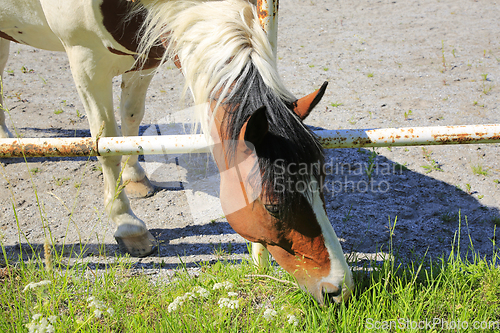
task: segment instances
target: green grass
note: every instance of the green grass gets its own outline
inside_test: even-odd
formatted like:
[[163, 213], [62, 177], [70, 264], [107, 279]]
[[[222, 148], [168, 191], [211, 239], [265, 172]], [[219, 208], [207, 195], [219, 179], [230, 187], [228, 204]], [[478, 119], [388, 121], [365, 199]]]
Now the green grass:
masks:
[[[296, 287], [291, 276], [275, 265], [262, 276], [256, 276], [260, 273], [246, 258], [237, 264], [226, 260], [198, 264], [199, 274], [193, 275], [181, 264], [173, 277], [162, 279], [133, 270], [131, 262], [127, 256], [116, 258], [109, 264], [94, 265], [73, 254], [69, 265], [67, 248], [58, 252], [47, 240], [42, 254], [36, 253], [29, 258], [23, 245], [20, 258], [9, 258], [0, 235], [0, 332], [42, 332], [41, 324], [47, 332], [305, 332], [381, 332], [385, 326], [399, 325], [398, 331], [418, 331], [449, 332], [449, 325], [466, 322], [469, 326], [485, 324], [491, 331], [500, 329], [500, 270], [496, 267], [498, 255], [493, 237], [493, 253], [491, 261], [476, 256], [470, 261], [459, 256], [461, 244], [456, 244], [450, 256], [436, 259], [426, 258], [419, 259], [399, 258], [389, 241], [388, 259], [382, 262], [351, 262], [356, 287], [348, 304], [329, 304], [321, 307], [307, 294]], [[431, 322], [431, 329], [407, 329], [415, 325]], [[19, 221], [16, 221], [20, 236], [19, 243], [25, 242]], [[46, 239], [50, 239], [50, 228], [43, 222]], [[164, 265], [160, 263], [154, 268], [161, 269]], [[102, 247], [100, 256], [106, 256]], [[425, 151], [424, 156], [430, 156], [430, 152]], [[394, 228], [390, 229], [391, 240]], [[386, 329], [391, 332], [397, 329]]]
[[[182, 265], [171, 279], [151, 282], [151, 275], [132, 274], [128, 258], [123, 257], [99, 270], [85, 263], [66, 266], [54, 256], [51, 270], [45, 269], [47, 261], [38, 256], [2, 268], [0, 280], [0, 299], [1, 305], [0, 332], [28, 332], [28, 325], [51, 324], [56, 332], [315, 332], [355, 332], [384, 331], [383, 327], [393, 325], [407, 328], [422, 322], [432, 326], [434, 332], [449, 331], [442, 327], [459, 321], [471, 327], [482, 323], [499, 325], [500, 311], [500, 270], [495, 267], [498, 255], [494, 255], [493, 262], [477, 257], [469, 262], [457, 255], [458, 247], [449, 257], [433, 260], [424, 258], [400, 264], [397, 257], [380, 263], [372, 262], [359, 267], [354, 272], [356, 286], [349, 304], [331, 304], [321, 307], [305, 293], [293, 286], [291, 277], [275, 265], [266, 274], [271, 277], [256, 276], [257, 270], [246, 260], [238, 264], [227, 261], [219, 261], [214, 264], [203, 263], [199, 265], [201, 273], [197, 276], [190, 275]], [[30, 289], [25, 286], [42, 281], [47, 284]]]

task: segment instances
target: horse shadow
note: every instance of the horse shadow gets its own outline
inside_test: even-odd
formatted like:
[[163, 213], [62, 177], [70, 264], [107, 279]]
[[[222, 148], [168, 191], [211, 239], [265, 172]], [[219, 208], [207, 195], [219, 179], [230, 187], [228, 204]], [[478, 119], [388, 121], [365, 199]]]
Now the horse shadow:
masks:
[[[354, 265], [363, 265], [367, 262], [378, 262], [396, 254], [401, 261], [427, 256], [435, 258], [448, 255], [455, 249], [452, 244], [461, 243], [462, 255], [471, 257], [475, 254], [488, 257], [492, 255], [495, 245], [494, 229], [499, 222], [500, 211], [496, 208], [484, 205], [471, 193], [426, 174], [414, 171], [386, 157], [374, 154], [371, 149], [325, 149], [325, 165], [326, 177], [324, 186], [325, 204], [329, 218], [345, 252]], [[175, 263], [163, 264], [162, 268], [173, 269], [182, 261], [180, 257], [201, 257], [183, 264], [192, 268], [203, 262], [216, 260], [220, 257], [228, 256], [237, 261], [248, 252], [247, 243], [233, 231], [221, 212], [217, 197], [218, 187], [218, 170], [208, 154], [193, 154], [180, 156], [140, 157], [145, 165], [152, 164], [149, 176], [160, 191], [184, 191], [187, 196], [205, 192], [201, 200], [193, 201], [186, 212], [194, 222], [169, 228], [153, 227], [152, 232], [159, 242], [158, 251], [150, 258], [180, 259]], [[104, 246], [107, 257], [119, 255], [118, 245], [111, 243], [99, 243], [85, 244], [73, 243], [64, 245], [55, 245], [55, 250], [69, 257], [76, 255], [95, 258]], [[32, 253], [43, 253], [43, 244], [20, 244], [6, 247], [7, 252], [17, 253], [21, 250]], [[158, 132], [158, 126], [141, 126], [141, 133], [149, 136], [152, 128]], [[74, 131], [57, 129], [58, 133], [74, 137]], [[183, 171], [173, 179], [172, 168]], [[220, 240], [221, 234], [231, 237], [232, 241]], [[199, 208], [208, 202], [208, 211]]]

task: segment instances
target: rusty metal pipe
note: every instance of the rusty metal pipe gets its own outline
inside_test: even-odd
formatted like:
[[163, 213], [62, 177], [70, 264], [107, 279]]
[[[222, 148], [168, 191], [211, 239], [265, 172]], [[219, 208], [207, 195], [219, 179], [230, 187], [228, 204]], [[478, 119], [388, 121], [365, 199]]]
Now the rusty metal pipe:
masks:
[[498, 143], [500, 140], [500, 124], [492, 124], [490, 125], [471, 125], [449, 126], [420, 127], [406, 128], [364, 129], [338, 130], [324, 130], [316, 131], [320, 142], [324, 148], [347, 148], [370, 147], [409, 146], [432, 145], [459, 144]]
[[[211, 151], [203, 135], [167, 135], [165, 136], [114, 137], [101, 137], [96, 141], [90, 138], [68, 138], [0, 139], [0, 157], [13, 157], [98, 156], [166, 154], [201, 153]], [[406, 146], [458, 144], [471, 144], [500, 143], [500, 124], [484, 125], [443, 126], [427, 127], [401, 128], [337, 130], [320, 130], [315, 132], [324, 148], [348, 148], [371, 147]]]
[[260, 23], [262, 27], [266, 32], [274, 54], [275, 58], [277, 53], [277, 43], [278, 21], [278, 14], [279, 0], [256, 0], [257, 11]]

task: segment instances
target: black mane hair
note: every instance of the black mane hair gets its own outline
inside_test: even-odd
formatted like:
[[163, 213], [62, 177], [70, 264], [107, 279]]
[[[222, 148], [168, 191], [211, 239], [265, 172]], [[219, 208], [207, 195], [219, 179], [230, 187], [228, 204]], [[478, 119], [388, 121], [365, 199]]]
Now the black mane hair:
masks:
[[[320, 175], [324, 160], [323, 150], [314, 133], [305, 126], [297, 115], [290, 108], [291, 103], [284, 102], [264, 82], [260, 74], [253, 64], [249, 62], [239, 76], [225, 100], [221, 103], [226, 110], [222, 123], [223, 136], [229, 140], [228, 150], [226, 158], [232, 159], [236, 148], [236, 141], [239, 137], [242, 127], [252, 114], [261, 107], [265, 106], [269, 128], [267, 133], [259, 144], [255, 147], [260, 170], [254, 170], [254, 176], [259, 172], [263, 191], [267, 197], [267, 201], [278, 207], [280, 219], [287, 220], [293, 213], [293, 207], [297, 207], [302, 200], [308, 200], [305, 196], [313, 194], [306, 188], [311, 186], [312, 176], [316, 179], [319, 189], [321, 179]], [[251, 177], [258, 180], [259, 177]]]

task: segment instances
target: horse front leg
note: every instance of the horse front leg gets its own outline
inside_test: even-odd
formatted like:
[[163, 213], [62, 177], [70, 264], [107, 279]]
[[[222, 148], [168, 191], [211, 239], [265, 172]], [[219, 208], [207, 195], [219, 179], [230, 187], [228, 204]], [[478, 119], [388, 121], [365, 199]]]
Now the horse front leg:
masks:
[[3, 72], [9, 56], [9, 47], [10, 43], [7, 39], [0, 38], [0, 85], [1, 83], [0, 92], [0, 138], [7, 138], [12, 137], [12, 135], [6, 126], [5, 121], [5, 111], [6, 109], [3, 103]]
[[[129, 72], [122, 75], [120, 110], [122, 123], [121, 128], [123, 136], [137, 136], [139, 131], [140, 124], [144, 115], [147, 89], [153, 76], [152, 71], [143, 71], [139, 72]], [[123, 168], [122, 177], [123, 181], [127, 183], [125, 190], [128, 196], [133, 198], [148, 197], [154, 194], [154, 187], [148, 179], [143, 169], [138, 162], [138, 155], [122, 157], [122, 167]]]
[[[114, 117], [112, 95], [112, 79], [114, 75], [113, 60], [105, 53], [100, 54], [94, 50], [80, 46], [67, 47], [67, 52], [74, 80], [81, 99], [89, 119], [91, 133], [94, 138], [98, 135], [109, 137], [119, 136], [119, 131]], [[156, 241], [147, 228], [144, 222], [135, 216], [131, 209], [129, 201], [125, 193], [120, 179], [121, 167], [121, 156], [102, 156], [98, 158], [102, 165], [104, 180], [104, 202], [107, 213], [116, 226], [115, 237], [122, 250], [134, 256], [143, 257], [153, 252], [156, 246]]]

